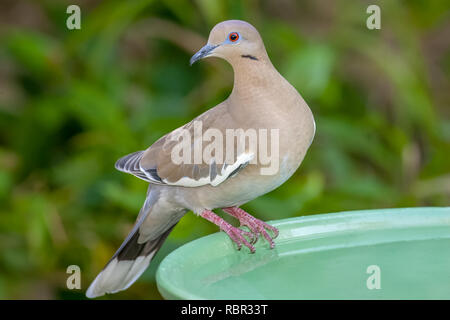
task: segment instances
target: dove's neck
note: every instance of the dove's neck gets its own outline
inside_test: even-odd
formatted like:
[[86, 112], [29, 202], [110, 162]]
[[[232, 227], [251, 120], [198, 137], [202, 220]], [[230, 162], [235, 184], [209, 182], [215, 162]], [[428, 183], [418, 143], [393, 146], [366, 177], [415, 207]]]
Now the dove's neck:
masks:
[[234, 87], [228, 99], [228, 106], [230, 114], [236, 119], [241, 119], [250, 125], [254, 122], [258, 122], [260, 126], [279, 125], [285, 125], [289, 127], [297, 127], [302, 124], [303, 119], [312, 120], [310, 115], [311, 111], [297, 90], [277, 71], [268, 58], [257, 60], [242, 59], [239, 64], [233, 64], [234, 74]]
[[233, 103], [234, 106], [238, 106], [238, 108], [249, 107], [255, 108], [268, 106], [267, 102], [271, 102], [270, 104], [277, 104], [279, 108], [283, 108], [283, 104], [287, 109], [290, 105], [285, 103], [278, 103], [293, 95], [296, 99], [299, 96], [297, 91], [289, 84], [275, 68], [267, 56], [257, 60], [253, 60], [246, 58], [241, 58], [241, 60], [232, 64], [234, 72], [234, 86], [229, 98]]
[[241, 99], [247, 99], [259, 94], [261, 92], [266, 92], [272, 88], [280, 81], [281, 76], [272, 64], [268, 58], [260, 58], [257, 60], [253, 60], [249, 58], [240, 58], [240, 61], [233, 62], [234, 78], [234, 85], [231, 96]]

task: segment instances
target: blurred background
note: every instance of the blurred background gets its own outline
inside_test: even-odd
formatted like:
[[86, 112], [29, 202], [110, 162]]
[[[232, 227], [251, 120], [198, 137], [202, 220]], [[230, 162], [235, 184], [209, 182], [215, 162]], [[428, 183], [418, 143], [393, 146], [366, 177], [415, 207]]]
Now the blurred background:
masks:
[[[147, 147], [164, 134], [180, 126], [227, 97], [232, 87], [232, 68], [223, 60], [209, 59], [189, 67], [189, 57], [205, 44], [210, 30], [216, 23], [229, 19], [244, 19], [255, 25], [262, 35], [273, 64], [301, 93], [315, 115], [317, 126], [316, 138], [299, 171], [280, 188], [247, 204], [244, 208], [265, 220], [348, 210], [395, 207], [448, 206], [450, 202], [450, 14], [448, 1], [361, 1], [285, 0], [213, 1], [209, 0], [45, 1], [1, 0], [0, 5], [0, 299], [83, 299], [86, 288], [119, 246], [131, 228], [144, 199], [147, 183], [115, 170], [114, 163], [121, 156]], [[155, 271], [161, 259], [181, 244], [219, 230], [213, 225], [189, 212], [177, 225], [147, 271], [131, 288], [107, 299], [161, 299], [155, 285]], [[74, 264], [81, 267], [82, 290], [68, 290], [66, 268]], [[68, 30], [66, 7], [75, 3], [81, 7], [81, 30]], [[367, 8], [372, 3], [381, 7], [381, 31], [366, 28]]]

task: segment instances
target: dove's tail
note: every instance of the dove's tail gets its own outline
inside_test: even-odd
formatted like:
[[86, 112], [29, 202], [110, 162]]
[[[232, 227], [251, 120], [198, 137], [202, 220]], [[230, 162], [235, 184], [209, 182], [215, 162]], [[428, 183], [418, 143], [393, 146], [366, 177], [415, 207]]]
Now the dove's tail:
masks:
[[148, 201], [152, 199], [148, 197], [133, 229], [108, 263], [91, 284], [86, 293], [87, 298], [94, 298], [109, 293], [115, 293], [126, 289], [134, 283], [148, 267], [152, 259], [177, 223], [179, 219], [172, 221], [167, 225], [161, 226], [165, 229], [158, 232], [159, 236], [149, 238], [142, 235], [141, 232], [145, 220], [145, 225], [149, 222], [147, 218], [151, 210], [148, 204], [155, 201]]

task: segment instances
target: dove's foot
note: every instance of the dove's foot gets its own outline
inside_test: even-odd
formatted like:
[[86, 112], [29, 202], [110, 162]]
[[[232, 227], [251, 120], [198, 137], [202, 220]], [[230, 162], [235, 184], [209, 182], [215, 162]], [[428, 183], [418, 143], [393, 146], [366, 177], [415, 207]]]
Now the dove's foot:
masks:
[[[213, 212], [208, 210], [204, 210], [201, 214], [202, 217], [215, 224], [228, 235], [231, 239], [237, 246], [239, 251], [241, 249], [242, 245], [244, 245], [249, 248], [252, 253], [254, 253], [256, 248], [251, 244], [256, 242], [257, 238], [254, 233], [243, 230], [233, 226], [217, 215]], [[245, 237], [249, 237], [249, 241], [245, 238]]]
[[[239, 207], [231, 207], [227, 208], [223, 208], [224, 211], [238, 219], [239, 219], [241, 226], [247, 226], [254, 235], [257, 240], [260, 234], [269, 242], [271, 248], [274, 248], [275, 244], [273, 239], [277, 237], [279, 233], [278, 229], [252, 216]], [[272, 238], [266, 230], [270, 230], [273, 234]]]

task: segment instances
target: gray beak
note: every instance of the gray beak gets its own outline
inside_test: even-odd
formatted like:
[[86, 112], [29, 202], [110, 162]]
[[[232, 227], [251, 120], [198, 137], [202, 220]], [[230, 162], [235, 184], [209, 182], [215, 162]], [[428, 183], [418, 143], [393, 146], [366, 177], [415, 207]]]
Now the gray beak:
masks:
[[195, 54], [191, 57], [190, 61], [190, 65], [191, 65], [197, 61], [210, 55], [210, 53], [219, 45], [211, 45], [207, 44], [202, 48]]

